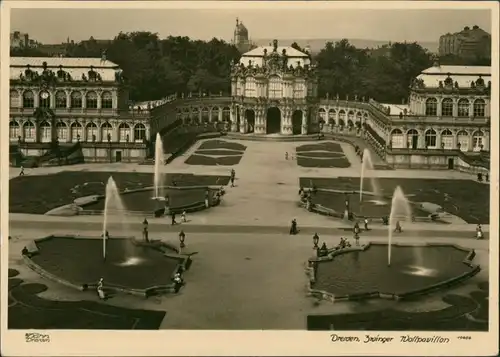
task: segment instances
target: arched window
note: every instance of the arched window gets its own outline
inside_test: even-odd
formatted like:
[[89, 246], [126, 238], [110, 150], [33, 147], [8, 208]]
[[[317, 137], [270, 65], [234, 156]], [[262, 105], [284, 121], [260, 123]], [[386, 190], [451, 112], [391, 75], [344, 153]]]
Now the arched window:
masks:
[[446, 98], [442, 100], [442, 105], [441, 116], [446, 117], [452, 117], [453, 115], [453, 100], [450, 98]]
[[82, 108], [83, 103], [82, 98], [82, 94], [79, 92], [72, 92], [71, 95], [71, 108]]
[[112, 125], [108, 122], [106, 122], [101, 125], [101, 141], [104, 142], [112, 141], [113, 140], [112, 129], [113, 131]]
[[71, 134], [72, 142], [76, 142], [80, 140], [79, 139], [81, 140], [83, 133], [83, 128], [81, 124], [77, 122], [73, 122], [71, 125]]
[[470, 104], [468, 100], [464, 98], [463, 98], [458, 101], [458, 117], [467, 117], [469, 116], [469, 112]]
[[95, 91], [91, 91], [86, 94], [86, 108], [92, 109], [96, 109], [97, 107], [97, 94]]
[[129, 125], [126, 123], [121, 123], [119, 126], [119, 141], [122, 142], [126, 142], [130, 140], [130, 135], [131, 133]]
[[40, 134], [40, 138], [41, 142], [50, 142], [52, 139], [51, 130], [51, 126], [49, 122], [47, 121], [43, 121], [39, 126]]
[[426, 100], [425, 107], [425, 115], [428, 116], [437, 116], [437, 99], [435, 98], [429, 98]]
[[457, 135], [457, 143], [460, 144], [460, 150], [463, 151], [468, 151], [469, 143], [469, 134], [465, 131], [461, 130], [463, 131], [458, 132]]
[[441, 136], [442, 149], [453, 149], [453, 134], [450, 130], [446, 129], [447, 130], [442, 131]]
[[220, 110], [219, 107], [213, 107], [211, 111], [211, 120], [214, 122], [218, 122], [219, 120], [219, 114]]
[[50, 94], [48, 91], [41, 91], [39, 94], [39, 107], [42, 108], [50, 108], [51, 95]]
[[419, 135], [418, 131], [414, 129], [410, 129], [407, 133], [407, 146], [408, 148], [417, 149], [418, 147], [418, 139]]
[[334, 109], [330, 109], [328, 112], [328, 123], [331, 125], [336, 125], [336, 111]]
[[484, 135], [482, 131], [477, 131], [473, 133], [472, 139], [473, 151], [479, 151], [483, 149], [484, 145]]
[[256, 83], [255, 78], [251, 77], [247, 77], [246, 79], [245, 86], [245, 94], [243, 94], [247, 97], [255, 97], [257, 96], [256, 89]]
[[[340, 110], [338, 113], [339, 125], [345, 125], [346, 114], [344, 110]], [[341, 121], [344, 124], [340, 124]]]
[[476, 99], [474, 102], [473, 106], [474, 112], [474, 117], [484, 117], [485, 115], [485, 107], [486, 105], [484, 100], [482, 99]]
[[224, 107], [223, 109], [222, 118], [224, 122], [229, 122], [230, 120], [230, 108], [228, 107]]
[[88, 123], [86, 126], [86, 141], [89, 142], [94, 142], [98, 140], [97, 135], [98, 134], [97, 125], [94, 123]]
[[205, 108], [202, 108], [201, 115], [202, 113], [202, 119], [203, 123], [208, 123], [209, 121], [209, 109], [207, 107], [203, 107]]
[[362, 120], [362, 116], [361, 112], [357, 112], [356, 115], [356, 122], [360, 124], [357, 125], [361, 124]]
[[[353, 123], [354, 121], [355, 116], [353, 111], [349, 111], [348, 114], [348, 124], [349, 122]], [[350, 126], [352, 126], [351, 124]]]
[[59, 141], [64, 141], [64, 142], [68, 141], [69, 137], [68, 136], [68, 130], [67, 126], [64, 122], [60, 121], [56, 124], [56, 134]]
[[18, 122], [14, 121], [10, 121], [9, 124], [9, 136], [10, 140], [18, 140], [18, 138], [20, 135], [20, 126]]
[[10, 107], [12, 108], [16, 108], [20, 107], [20, 96], [18, 91], [16, 90], [11, 90], [10, 93]]
[[394, 129], [391, 134], [391, 140], [392, 148], [404, 148], [404, 137], [403, 132], [399, 129]]
[[28, 121], [24, 123], [23, 127], [24, 135], [24, 139], [27, 141], [33, 141], [35, 138], [35, 125], [30, 121]]
[[23, 108], [34, 108], [34, 95], [32, 91], [30, 90], [28, 90], [23, 93]]
[[66, 108], [67, 106], [67, 97], [65, 92], [63, 91], [57, 91], [55, 95], [55, 102], [56, 108]]
[[276, 76], [272, 76], [269, 80], [269, 98], [282, 98], [282, 85], [281, 80], [280, 78]]
[[435, 130], [431, 129], [430, 129], [425, 132], [425, 142], [426, 148], [436, 148], [437, 146], [437, 134]]
[[104, 109], [109, 109], [113, 108], [113, 103], [112, 96], [111, 92], [107, 91], [104, 91], [101, 96], [101, 107]]
[[139, 141], [143, 142], [146, 138], [146, 128], [143, 124], [139, 123], [135, 125], [134, 130], [134, 139], [137, 143]]

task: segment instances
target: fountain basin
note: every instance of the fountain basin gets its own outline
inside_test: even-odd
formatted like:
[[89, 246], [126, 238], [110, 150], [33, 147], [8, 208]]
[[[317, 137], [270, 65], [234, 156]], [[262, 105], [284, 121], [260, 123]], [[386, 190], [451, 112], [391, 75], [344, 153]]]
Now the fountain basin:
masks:
[[[184, 187], [169, 186], [164, 188], [169, 197], [169, 208], [177, 213], [185, 211], [188, 213], [206, 209], [205, 200], [207, 189], [209, 192], [210, 202], [210, 206], [216, 206], [219, 202], [213, 199], [216, 189], [206, 186]], [[157, 210], [164, 210], [166, 201], [164, 197], [154, 197], [154, 188], [143, 188], [141, 189], [127, 191], [120, 193], [120, 197], [129, 214], [137, 213], [139, 215], [154, 215]], [[101, 195], [99, 200], [88, 202], [80, 213], [81, 215], [89, 214], [104, 213], [105, 197]]]
[[310, 294], [319, 298], [332, 301], [353, 300], [360, 300], [374, 298], [382, 298], [399, 300], [414, 298], [443, 289], [464, 281], [474, 276], [480, 271], [480, 267], [472, 263], [475, 255], [474, 251], [456, 245], [438, 244], [407, 245], [399, 244], [392, 244], [392, 257], [391, 266], [387, 266], [387, 258], [388, 246], [382, 243], [370, 243], [364, 246], [333, 251], [326, 257], [318, 259], [314, 258], [309, 260], [309, 288]]
[[[345, 210], [345, 204], [346, 194], [349, 198], [349, 207], [354, 216], [359, 218], [363, 217], [377, 219], [385, 216], [389, 217], [391, 209], [391, 199], [384, 197], [380, 198], [368, 192], [363, 193], [364, 198], [362, 203], [359, 202], [359, 191], [348, 190], [348, 191], [318, 189], [316, 193], [312, 197], [312, 202], [311, 211], [316, 213], [341, 218]], [[421, 204], [409, 202], [416, 221], [429, 221], [431, 215], [426, 211], [421, 208]], [[302, 206], [305, 203], [301, 202]]]
[[98, 237], [60, 236], [52, 236], [36, 239], [23, 249], [23, 259], [29, 267], [44, 277], [80, 291], [95, 290], [99, 279], [104, 278], [105, 289], [145, 297], [158, 294], [172, 292], [174, 288], [172, 278], [174, 274], [181, 270], [187, 270], [191, 262], [189, 256], [179, 255], [174, 248], [155, 240], [151, 243], [135, 242], [133, 238], [111, 238], [107, 240], [107, 250], [106, 260], [103, 259], [103, 239]]

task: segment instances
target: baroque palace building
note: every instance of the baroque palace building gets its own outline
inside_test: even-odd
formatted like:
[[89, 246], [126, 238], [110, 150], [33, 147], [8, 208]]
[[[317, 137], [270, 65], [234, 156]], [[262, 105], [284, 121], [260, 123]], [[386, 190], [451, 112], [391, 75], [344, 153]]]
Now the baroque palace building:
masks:
[[319, 131], [317, 116], [317, 78], [315, 68], [311, 63], [310, 56], [291, 47], [284, 47], [278, 46], [278, 41], [274, 39], [273, 46], [258, 47], [242, 55], [239, 62], [232, 64], [231, 79], [231, 94], [234, 99], [231, 104], [231, 112], [233, 117], [230, 130], [242, 133], [296, 135]]
[[491, 76], [490, 67], [466, 66], [441, 66], [437, 63], [432, 67], [423, 71], [412, 83], [408, 104], [396, 105], [379, 103], [372, 99], [353, 96], [341, 98], [337, 95], [318, 98], [315, 71], [306, 54], [293, 52], [287, 48], [280, 49], [275, 41], [273, 48], [261, 47], [244, 54], [239, 63], [232, 65], [232, 95], [202, 93], [176, 96], [178, 98], [151, 110], [151, 133], [160, 132], [175, 120], [185, 124], [205, 124], [222, 122], [228, 131], [255, 137], [271, 135], [276, 136], [302, 135], [321, 132], [334, 138], [362, 137], [387, 164], [395, 168], [468, 169], [476, 165], [483, 167], [489, 156], [490, 144]]
[[11, 58], [10, 131], [11, 144], [16, 144], [25, 155], [43, 155], [56, 138], [62, 146], [80, 143], [86, 161], [138, 161], [146, 158], [148, 145], [159, 132], [162, 136], [181, 126], [198, 126], [222, 128], [230, 135], [257, 137], [314, 137], [319, 133], [337, 140], [348, 140], [353, 137], [363, 138], [387, 165], [397, 168], [409, 168], [487, 170], [490, 150], [491, 67], [465, 66], [441, 66], [437, 63], [422, 72], [412, 83], [407, 104], [398, 105], [378, 103], [374, 100], [354, 95], [341, 98], [337, 95], [328, 95], [319, 99], [317, 91], [318, 79], [309, 55], [288, 47], [280, 47], [275, 40], [272, 46], [257, 48], [243, 54], [239, 62], [232, 64], [231, 79], [231, 94], [204, 92], [172, 95], [161, 100], [137, 104], [131, 107], [119, 67], [104, 59], [46, 58]]
[[18, 57], [10, 57], [10, 114], [9, 135], [11, 144], [27, 156], [40, 156], [47, 152], [54, 142], [63, 147], [69, 147], [79, 143], [85, 161], [136, 161], [145, 157], [150, 128], [149, 117], [146, 113], [129, 110], [129, 97], [123, 78], [121, 69], [114, 63], [107, 60], [104, 53], [102, 58]]

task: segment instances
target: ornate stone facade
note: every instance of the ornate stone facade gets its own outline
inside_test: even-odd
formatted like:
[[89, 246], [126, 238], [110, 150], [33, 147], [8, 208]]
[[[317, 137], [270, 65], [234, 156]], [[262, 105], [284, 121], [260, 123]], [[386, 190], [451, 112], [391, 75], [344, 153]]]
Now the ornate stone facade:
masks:
[[[121, 71], [117, 65], [102, 58], [35, 58], [13, 57], [11, 61], [10, 76], [10, 111], [9, 134], [10, 142], [19, 144], [26, 155], [38, 155], [47, 150], [48, 144], [57, 141], [61, 145], [80, 142], [86, 147], [106, 143], [109, 149], [104, 158], [97, 157], [95, 149], [90, 160], [108, 160], [120, 161], [124, 159], [135, 161], [146, 155], [145, 142], [149, 137], [149, 116], [140, 112], [128, 111], [128, 92], [123, 85]], [[127, 158], [123, 156], [126, 152]]]
[[239, 63], [232, 63], [231, 80], [231, 92], [232, 98], [230, 110], [231, 131], [245, 133], [294, 135], [311, 133], [319, 130], [317, 118], [317, 80], [315, 68], [311, 63], [309, 55], [290, 47], [279, 47], [276, 39], [272, 46], [256, 48], [242, 55]]

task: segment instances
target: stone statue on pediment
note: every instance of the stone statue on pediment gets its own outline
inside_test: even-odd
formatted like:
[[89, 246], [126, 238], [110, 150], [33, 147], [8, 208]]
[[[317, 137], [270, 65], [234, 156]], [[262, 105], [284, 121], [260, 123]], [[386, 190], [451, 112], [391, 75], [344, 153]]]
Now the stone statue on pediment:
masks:
[[484, 79], [483, 79], [481, 75], [478, 76], [480, 77], [476, 80], [475, 85], [476, 83], [476, 87], [484, 87], [485, 85]]

